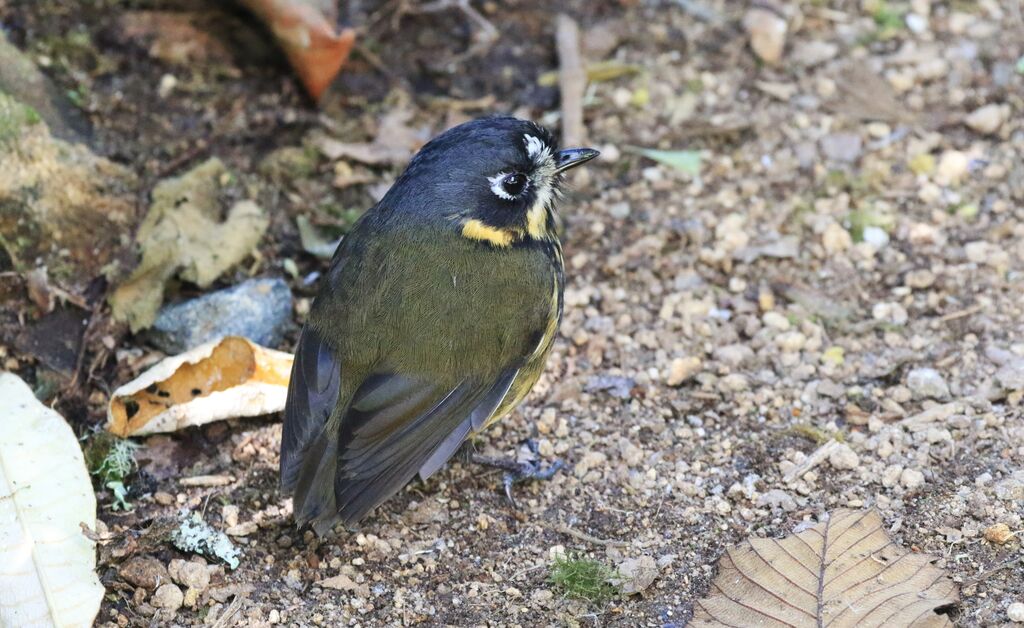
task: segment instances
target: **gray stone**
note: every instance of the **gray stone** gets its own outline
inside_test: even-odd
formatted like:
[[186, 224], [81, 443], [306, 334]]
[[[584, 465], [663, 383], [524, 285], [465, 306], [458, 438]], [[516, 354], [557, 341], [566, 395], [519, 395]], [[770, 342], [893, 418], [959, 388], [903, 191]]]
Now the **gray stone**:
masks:
[[995, 377], [1000, 386], [1005, 390], [1010, 391], [1024, 390], [1024, 358], [1014, 358], [1002, 365], [1000, 369], [996, 372]]
[[795, 511], [798, 506], [794, 498], [784, 491], [777, 489], [772, 489], [759, 497], [757, 501], [758, 507], [768, 506], [774, 508], [780, 508], [784, 511], [788, 512]]
[[824, 136], [820, 141], [820, 144], [822, 152], [828, 160], [847, 163], [852, 163], [858, 160], [862, 152], [862, 141], [859, 135], [852, 133], [835, 133]]
[[935, 369], [927, 368], [920, 368], [909, 371], [907, 378], [907, 387], [919, 398], [928, 398], [941, 399], [948, 398], [950, 393], [948, 386], [943, 377]]
[[258, 344], [273, 347], [281, 341], [285, 328], [291, 322], [292, 306], [292, 294], [287, 284], [279, 278], [249, 280], [230, 288], [162, 308], [152, 328], [147, 334], [150, 341], [165, 352], [175, 354], [226, 335], [243, 336]]
[[621, 399], [629, 399], [631, 396], [631, 392], [635, 384], [635, 379], [621, 376], [614, 376], [602, 375], [589, 378], [585, 386], [585, 392], [591, 393], [603, 391], [614, 397]]

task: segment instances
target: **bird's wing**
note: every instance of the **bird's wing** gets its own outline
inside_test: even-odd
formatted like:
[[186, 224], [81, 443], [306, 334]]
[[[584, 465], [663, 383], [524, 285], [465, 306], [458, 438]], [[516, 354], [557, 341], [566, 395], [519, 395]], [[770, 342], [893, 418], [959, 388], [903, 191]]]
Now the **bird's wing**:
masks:
[[283, 427], [280, 466], [282, 490], [290, 493], [298, 482], [299, 474], [310, 447], [323, 429], [338, 402], [341, 379], [341, 364], [332, 350], [312, 327], [307, 326], [302, 331], [295, 354], [287, 396]]
[[299, 523], [311, 521], [321, 534], [339, 520], [353, 524], [379, 504], [394, 494], [418, 474], [426, 479], [447, 462], [474, 428], [485, 423], [505, 397], [519, 369], [513, 366], [502, 371], [493, 381], [464, 380], [454, 386], [443, 386], [426, 378], [379, 372], [363, 380], [338, 422], [327, 422], [332, 410], [322, 406], [328, 395], [307, 390], [314, 381], [321, 391], [334, 391], [337, 398], [338, 383], [326, 384], [313, 376], [322, 374], [339, 379], [345, 370], [329, 357], [330, 351], [306, 329], [297, 354], [295, 371], [301, 379], [294, 379], [290, 393], [282, 451], [282, 487], [294, 490], [294, 514]]

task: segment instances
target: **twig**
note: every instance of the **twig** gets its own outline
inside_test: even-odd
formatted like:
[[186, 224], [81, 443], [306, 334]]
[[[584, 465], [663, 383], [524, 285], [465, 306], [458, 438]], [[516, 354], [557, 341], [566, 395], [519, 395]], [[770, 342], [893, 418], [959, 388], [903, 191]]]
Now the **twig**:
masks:
[[225, 610], [213, 625], [213, 628], [226, 628], [231, 625], [235, 615], [240, 611], [243, 599], [243, 595], [236, 593], [231, 603]]
[[566, 146], [582, 146], [585, 141], [585, 129], [583, 121], [583, 101], [587, 80], [580, 52], [580, 36], [578, 24], [566, 14], [559, 14], [556, 23], [556, 44], [560, 67], [559, 74], [559, 81], [561, 96], [562, 143]]
[[984, 306], [980, 305], [976, 305], [969, 308], [943, 315], [937, 319], [941, 322], [947, 322], [972, 315], [982, 310]]
[[967, 580], [962, 583], [963, 588], [964, 587], [977, 584], [997, 572], [1012, 566], [1022, 561], [1021, 557], [1015, 557], [1000, 564], [992, 568], [982, 572], [973, 578]]
[[840, 443], [833, 439], [831, 439], [809, 455], [807, 457], [803, 463], [795, 467], [783, 475], [783, 479], [787, 484], [800, 477], [827, 459], [835, 451], [840, 447]]
[[614, 547], [625, 548], [630, 546], [629, 542], [601, 539], [569, 527], [561, 523], [554, 525], [548, 524], [544, 522], [538, 522], [538, 525], [552, 531], [564, 534], [585, 542], [606, 547]]

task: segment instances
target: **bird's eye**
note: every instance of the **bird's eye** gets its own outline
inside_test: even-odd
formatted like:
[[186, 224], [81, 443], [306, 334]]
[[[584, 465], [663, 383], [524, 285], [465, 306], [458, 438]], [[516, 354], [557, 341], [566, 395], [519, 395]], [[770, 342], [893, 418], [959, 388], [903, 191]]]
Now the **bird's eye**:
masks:
[[504, 177], [501, 184], [503, 189], [509, 196], [516, 197], [522, 192], [526, 185], [527, 179], [523, 174], [517, 173], [513, 173]]
[[517, 172], [509, 173], [503, 172], [489, 178], [491, 192], [503, 200], [512, 201], [521, 195], [528, 185], [528, 179], [526, 175]]

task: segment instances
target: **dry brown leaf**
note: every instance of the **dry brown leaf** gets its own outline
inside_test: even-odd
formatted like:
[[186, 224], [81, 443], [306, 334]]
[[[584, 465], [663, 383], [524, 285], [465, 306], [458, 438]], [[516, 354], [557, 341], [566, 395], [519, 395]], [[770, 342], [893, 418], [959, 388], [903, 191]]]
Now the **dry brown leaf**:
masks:
[[355, 42], [355, 33], [351, 28], [336, 32], [337, 3], [330, 0], [241, 0], [242, 4], [254, 12], [271, 30], [311, 97], [318, 100], [343, 66]]
[[828, 104], [830, 109], [858, 121], [913, 122], [914, 115], [900, 102], [893, 89], [887, 81], [862, 63], [849, 65], [837, 78], [836, 84], [840, 93], [838, 98]]
[[107, 430], [119, 436], [124, 437], [179, 430], [185, 427], [236, 417], [255, 416], [281, 411], [284, 407], [293, 356], [287, 353], [270, 350], [239, 336], [227, 336], [160, 362], [131, 382], [114, 391], [108, 407]]
[[952, 626], [949, 616], [935, 612], [959, 602], [959, 590], [943, 569], [933, 565], [935, 558], [925, 554], [911, 552], [896, 545], [886, 534], [880, 515], [875, 510], [857, 511], [844, 509], [835, 512], [816, 525], [780, 540], [755, 538], [728, 550], [719, 561], [719, 571], [708, 597], [698, 602], [691, 626], [789, 626], [793, 627]]
[[223, 219], [220, 195], [222, 183], [232, 178], [220, 159], [212, 158], [182, 176], [161, 181], [153, 190], [153, 202], [135, 237], [143, 254], [139, 265], [125, 282], [119, 286], [110, 299], [114, 318], [128, 322], [133, 332], [149, 327], [155, 319], [162, 301], [166, 281], [176, 274], [201, 287], [207, 287], [225, 271], [248, 256], [257, 245], [269, 223], [266, 213], [252, 201], [241, 201], [234, 204]]
[[429, 133], [427, 129], [413, 127], [408, 124], [413, 117], [413, 112], [407, 102], [402, 102], [389, 110], [381, 117], [376, 138], [371, 142], [343, 142], [327, 136], [319, 136], [316, 141], [317, 146], [323, 155], [331, 160], [346, 159], [372, 165], [403, 165], [409, 161], [414, 153], [426, 140]]

